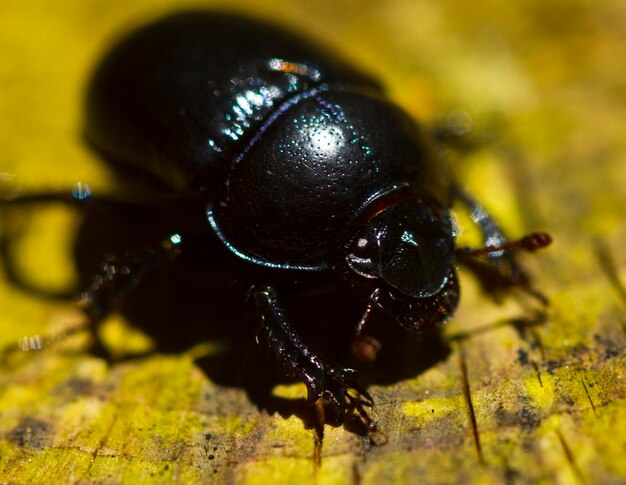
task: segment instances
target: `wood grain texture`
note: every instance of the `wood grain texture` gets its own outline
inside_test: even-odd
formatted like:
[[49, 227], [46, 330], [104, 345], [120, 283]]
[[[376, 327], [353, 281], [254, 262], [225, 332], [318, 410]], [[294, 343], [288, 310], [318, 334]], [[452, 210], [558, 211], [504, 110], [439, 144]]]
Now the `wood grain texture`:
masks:
[[[552, 303], [546, 313], [526, 299], [510, 298], [495, 306], [467, 272], [461, 275], [463, 294], [460, 310], [439, 338], [429, 339], [404, 356], [408, 371], [369, 388], [378, 406], [372, 412], [389, 441], [378, 447], [349, 429], [324, 427], [322, 441], [312, 422], [316, 410], [302, 410], [303, 385], [279, 385], [272, 393], [283, 404], [274, 408], [260, 405], [245, 385], [224, 385], [205, 363], [225, 352], [219, 342], [199, 343], [177, 353], [150, 352], [152, 340], [116, 316], [107, 321], [101, 333], [119, 357], [148, 350], [143, 356], [110, 364], [86, 352], [88, 334], [79, 330], [80, 316], [72, 304], [43, 300], [0, 281], [0, 346], [13, 347], [0, 364], [0, 482], [5, 483], [420, 483], [501, 483], [626, 484], [626, 253], [623, 242], [626, 238], [626, 47], [623, 36], [626, 7], [618, 0], [589, 3], [566, 0], [503, 2], [445, 0], [440, 2], [338, 0], [249, 2], [238, 2], [238, 8], [278, 20], [322, 38], [384, 80], [392, 97], [418, 118], [428, 121], [445, 114], [470, 115], [487, 135], [500, 131], [489, 144], [454, 163], [467, 187], [481, 199], [514, 236], [533, 230], [549, 230], [556, 241], [549, 250], [523, 259]], [[108, 40], [123, 28], [176, 7], [174, 0], [121, 2], [3, 1], [0, 19], [0, 184], [25, 190], [67, 186], [86, 180], [96, 190], [105, 190], [112, 184], [108, 173], [79, 141], [81, 85]], [[10, 223], [27, 231], [15, 255], [22, 272], [44, 287], [65, 288], [76, 279], [69, 250], [77, 227], [77, 215], [58, 206]], [[15, 351], [15, 341], [24, 336], [55, 336], [72, 334], [41, 352]], [[477, 235], [466, 229], [461, 238], [472, 242]], [[4, 231], [9, 219], [0, 219]]]

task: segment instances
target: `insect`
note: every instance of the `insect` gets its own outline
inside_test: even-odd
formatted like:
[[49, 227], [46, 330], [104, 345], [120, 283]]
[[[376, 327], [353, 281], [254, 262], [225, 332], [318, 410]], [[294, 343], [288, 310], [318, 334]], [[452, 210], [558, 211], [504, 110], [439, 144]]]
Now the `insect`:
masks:
[[[150, 247], [138, 252], [124, 251], [108, 256], [83, 292], [83, 306], [92, 323], [101, 320], [154, 266], [173, 265], [197, 237], [212, 237], [220, 241], [219, 249], [208, 256], [216, 262], [229, 258], [236, 260], [230, 280], [239, 278], [241, 268], [247, 269], [246, 295], [255, 303], [257, 328], [249, 333], [274, 356], [286, 374], [307, 384], [309, 404], [322, 399], [337, 423], [344, 421], [347, 410], [354, 408], [373, 426], [363, 406], [374, 404], [370, 395], [358, 384], [351, 371], [314, 353], [291, 323], [282, 303], [282, 295], [311, 273], [330, 281], [348, 281], [349, 291], [363, 299], [361, 319], [354, 322], [354, 350], [364, 358], [372, 358], [377, 343], [367, 338], [365, 327], [378, 311], [388, 312], [405, 329], [423, 333], [451, 319], [459, 302], [458, 262], [479, 262], [506, 285], [530, 288], [527, 277], [513, 257], [517, 249], [535, 250], [550, 243], [549, 235], [538, 233], [509, 244], [492, 218], [471, 196], [464, 192], [433, 148], [433, 140], [400, 108], [387, 99], [379, 83], [318, 46], [281, 28], [234, 14], [193, 11], [167, 16], [128, 35], [109, 51], [97, 67], [86, 92], [85, 139], [118, 174], [121, 196], [111, 200], [81, 189], [66, 193], [22, 194], [4, 202], [11, 205], [61, 200], [87, 211], [151, 212]], [[486, 247], [474, 249], [457, 247], [450, 209], [455, 202], [466, 205], [484, 236]]]

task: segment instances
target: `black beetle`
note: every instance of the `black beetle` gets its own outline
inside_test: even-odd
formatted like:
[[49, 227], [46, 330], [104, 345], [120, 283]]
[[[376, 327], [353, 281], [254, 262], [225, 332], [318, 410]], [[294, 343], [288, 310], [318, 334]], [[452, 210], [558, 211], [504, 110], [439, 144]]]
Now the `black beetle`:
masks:
[[[88, 210], [152, 208], [169, 222], [155, 228], [153, 246], [140, 254], [117, 254], [105, 261], [82, 297], [91, 322], [100, 320], [151, 267], [173, 261], [191, 238], [212, 231], [241, 264], [256, 268], [254, 280], [247, 288], [260, 318], [257, 340], [271, 351], [288, 375], [306, 383], [310, 404], [323, 397], [338, 424], [343, 421], [347, 407], [354, 406], [371, 425], [362, 405], [372, 403], [371, 396], [352, 379], [350, 370], [315, 355], [290, 325], [281, 307], [280, 287], [311, 272], [323, 273], [332, 278], [348, 278], [355, 292], [366, 294], [361, 321], [355, 323], [355, 350], [366, 357], [374, 344], [363, 335], [363, 328], [374, 309], [386, 310], [406, 329], [423, 333], [452, 318], [460, 296], [455, 267], [456, 261], [480, 261], [506, 284], [530, 288], [526, 276], [513, 259], [513, 249], [534, 250], [549, 243], [549, 236], [538, 233], [508, 244], [492, 218], [457, 184], [429, 138], [405, 112], [388, 100], [378, 82], [308, 41], [272, 25], [233, 14], [196, 11], [167, 16], [130, 34], [110, 51], [96, 69], [86, 96], [85, 137], [110, 166], [122, 174], [120, 185], [128, 186], [121, 200], [107, 200], [80, 189], [70, 193], [20, 195], [7, 202], [64, 201]], [[466, 205], [485, 236], [485, 249], [455, 248], [455, 229], [449, 213], [456, 200]], [[350, 395], [349, 389], [357, 390], [361, 397]]]

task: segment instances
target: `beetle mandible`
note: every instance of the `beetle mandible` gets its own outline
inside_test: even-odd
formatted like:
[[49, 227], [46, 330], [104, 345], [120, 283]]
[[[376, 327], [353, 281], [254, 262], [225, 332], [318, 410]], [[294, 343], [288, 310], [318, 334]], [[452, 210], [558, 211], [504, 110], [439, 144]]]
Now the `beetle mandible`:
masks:
[[[340, 424], [351, 405], [371, 424], [362, 404], [373, 404], [370, 395], [354, 381], [350, 370], [315, 355], [290, 324], [282, 308], [275, 275], [288, 279], [310, 272], [327, 273], [332, 278], [349, 278], [353, 287], [368, 295], [360, 322], [354, 322], [356, 342], [373, 311], [385, 310], [409, 331], [425, 332], [451, 318], [460, 299], [455, 263], [479, 259], [509, 284], [529, 288], [528, 280], [512, 255], [516, 249], [534, 250], [550, 243], [547, 234], [534, 234], [509, 244], [489, 214], [462, 189], [433, 147], [433, 140], [400, 108], [388, 100], [378, 82], [318, 46], [281, 28], [234, 14], [195, 11], [169, 15], [130, 34], [108, 52], [95, 71], [86, 94], [85, 138], [111, 167], [123, 174], [124, 183], [142, 187], [141, 196], [117, 202], [83, 192], [18, 195], [10, 203], [58, 200], [86, 209], [106, 210], [107, 206], [151, 207], [175, 222], [173, 230], [154, 239], [152, 248], [139, 255], [120, 254], [104, 263], [83, 295], [88, 316], [94, 322], [102, 318], [150, 266], [171, 263], [195, 234], [212, 232], [242, 264], [257, 268], [255, 280], [246, 288], [258, 312], [257, 340], [273, 354], [288, 375], [306, 383], [310, 404], [322, 398]], [[450, 207], [457, 201], [467, 206], [484, 236], [486, 247], [474, 249], [456, 247]], [[356, 390], [362, 398], [354, 398], [350, 390]]]

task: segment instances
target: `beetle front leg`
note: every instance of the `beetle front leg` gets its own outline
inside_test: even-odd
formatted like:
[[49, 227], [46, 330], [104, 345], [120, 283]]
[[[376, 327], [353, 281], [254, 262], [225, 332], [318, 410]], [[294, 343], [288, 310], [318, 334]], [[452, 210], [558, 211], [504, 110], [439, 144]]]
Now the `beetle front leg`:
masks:
[[380, 293], [380, 289], [376, 288], [372, 293], [369, 298], [361, 318], [357, 324], [353, 335], [351, 347], [354, 356], [362, 362], [373, 362], [376, 358], [378, 353], [381, 349], [381, 345], [379, 341], [373, 337], [364, 333], [365, 326], [375, 306], [377, 306]]
[[512, 242], [507, 241], [495, 219], [470, 195], [456, 185], [453, 192], [454, 197], [465, 205], [470, 211], [470, 217], [482, 233], [485, 247], [476, 249], [463, 247], [456, 249], [457, 259], [475, 273], [486, 290], [495, 295], [500, 291], [512, 287], [519, 287], [543, 303], [547, 303], [546, 298], [532, 287], [529, 276], [519, 264], [515, 257], [515, 252], [521, 250], [534, 251], [550, 244], [551, 240], [549, 235], [542, 233], [531, 234], [518, 241]]
[[[470, 212], [470, 216], [475, 225], [479, 228], [482, 234], [485, 247], [498, 247], [508, 243], [496, 221], [476, 199], [458, 186], [454, 188], [454, 197], [465, 205]], [[483, 264], [483, 269], [491, 270], [492, 276], [503, 281], [491, 284], [499, 287], [520, 285], [525, 286], [528, 282], [528, 277], [515, 259], [511, 251], [502, 250], [488, 255]], [[474, 265], [472, 259], [464, 259], [465, 255], [471, 254], [471, 249], [465, 248], [459, 248], [457, 254], [462, 262], [468, 265], [477, 275], [485, 286], [489, 286], [489, 274], [482, 274], [479, 267]]]
[[457, 186], [453, 189], [454, 198], [462, 203], [469, 209], [472, 221], [477, 225], [481, 232], [486, 246], [499, 246], [507, 242], [499, 226], [495, 220], [477, 200], [461, 188]]
[[[363, 405], [373, 405], [372, 397], [351, 377], [354, 371], [326, 361], [312, 352], [288, 323], [279, 304], [275, 290], [270, 287], [261, 287], [253, 289], [253, 296], [256, 307], [260, 315], [261, 322], [257, 335], [257, 342], [270, 350], [278, 363], [282, 365], [289, 377], [297, 378], [306, 384], [308, 392], [308, 403], [312, 404], [322, 397], [332, 410], [334, 421], [338, 424], [343, 423], [348, 404], [353, 405], [370, 427], [372, 421], [363, 409]], [[356, 391], [364, 398], [356, 398], [349, 394], [350, 388]]]

